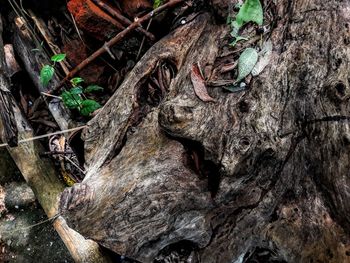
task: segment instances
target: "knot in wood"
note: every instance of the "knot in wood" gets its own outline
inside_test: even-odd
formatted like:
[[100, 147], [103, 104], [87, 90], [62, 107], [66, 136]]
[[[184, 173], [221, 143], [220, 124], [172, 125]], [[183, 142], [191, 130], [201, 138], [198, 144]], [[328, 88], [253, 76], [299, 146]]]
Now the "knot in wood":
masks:
[[346, 82], [348, 81], [338, 80], [334, 80], [336, 81], [331, 81], [327, 83], [326, 87], [326, 91], [328, 96], [330, 100], [336, 103], [340, 103], [348, 100], [348, 99], [350, 95], [349, 83]]

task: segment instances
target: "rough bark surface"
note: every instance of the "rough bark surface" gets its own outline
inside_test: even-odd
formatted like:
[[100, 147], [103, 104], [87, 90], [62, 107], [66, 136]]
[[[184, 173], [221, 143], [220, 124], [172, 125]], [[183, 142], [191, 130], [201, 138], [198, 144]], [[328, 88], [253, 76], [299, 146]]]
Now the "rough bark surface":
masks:
[[[172, 253], [176, 250], [173, 244], [185, 244], [191, 248], [184, 262], [243, 262], [262, 257], [283, 262], [350, 262], [349, 220], [350, 208], [349, 146], [350, 48], [350, 1], [286, 0], [277, 2], [278, 22], [272, 33], [273, 53], [271, 62], [261, 75], [255, 77], [248, 90], [240, 93], [226, 93], [219, 89], [210, 89], [209, 93], [217, 102], [204, 103], [195, 95], [190, 77], [190, 70], [193, 64], [199, 62], [204, 72], [210, 72], [220, 52], [220, 40], [226, 32], [224, 26], [216, 25], [209, 14], [201, 14], [156, 44], [137, 65], [101, 112], [90, 122], [85, 134], [86, 155], [88, 174], [84, 181], [65, 191], [61, 197], [60, 209], [69, 224], [82, 234], [121, 254], [134, 258], [142, 262], [172, 262]], [[174, 71], [173, 79], [160, 103], [148, 103], [142, 91], [157, 67], [165, 64]]]

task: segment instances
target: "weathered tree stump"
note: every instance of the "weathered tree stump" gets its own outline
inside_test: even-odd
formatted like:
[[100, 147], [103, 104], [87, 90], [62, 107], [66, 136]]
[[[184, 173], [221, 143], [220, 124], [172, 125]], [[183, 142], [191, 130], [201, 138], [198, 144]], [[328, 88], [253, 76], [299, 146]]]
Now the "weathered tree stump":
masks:
[[[119, 253], [144, 262], [166, 262], [178, 262], [172, 259], [177, 255], [184, 262], [247, 262], [251, 259], [278, 260], [282, 262], [350, 262], [350, 202], [349, 152], [350, 40], [350, 1], [285, 0], [277, 2], [278, 21], [272, 33], [273, 52], [270, 64], [260, 76], [254, 78], [248, 90], [240, 93], [226, 93], [219, 89], [208, 89], [216, 103], [205, 103], [198, 99], [193, 90], [190, 75], [192, 65], [199, 62], [205, 73], [210, 72], [220, 52], [220, 41], [227, 32], [224, 25], [216, 25], [211, 14], [201, 14], [154, 45], [136, 66], [104, 108], [89, 124], [84, 136], [88, 174], [83, 182], [65, 191], [61, 197], [60, 209], [69, 225], [84, 235]], [[171, 83], [164, 81], [165, 90], [152, 91], [148, 84], [158, 72], [171, 77]], [[176, 248], [186, 246], [189, 252], [183, 256]]]

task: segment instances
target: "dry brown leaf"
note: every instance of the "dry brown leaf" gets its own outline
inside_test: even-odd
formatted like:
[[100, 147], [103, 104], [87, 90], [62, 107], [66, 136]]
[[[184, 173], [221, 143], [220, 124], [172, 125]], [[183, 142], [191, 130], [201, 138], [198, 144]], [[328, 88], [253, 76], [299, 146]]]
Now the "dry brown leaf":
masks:
[[199, 98], [200, 99], [205, 102], [215, 102], [216, 100], [209, 95], [206, 86], [205, 81], [200, 72], [198, 65], [194, 64], [192, 66], [191, 75], [191, 79], [195, 93]]

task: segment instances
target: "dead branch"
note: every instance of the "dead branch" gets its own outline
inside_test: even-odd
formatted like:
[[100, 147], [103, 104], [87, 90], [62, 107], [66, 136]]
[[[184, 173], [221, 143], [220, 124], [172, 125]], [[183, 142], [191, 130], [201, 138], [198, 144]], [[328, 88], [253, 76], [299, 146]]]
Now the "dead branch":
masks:
[[[129, 19], [125, 17], [120, 13], [118, 12], [102, 1], [100, 0], [92, 0], [92, 2], [98, 6], [104, 11], [108, 13], [121, 22], [125, 25], [128, 26], [132, 24], [132, 23]], [[144, 35], [152, 41], [153, 41], [155, 40], [155, 36], [151, 33], [144, 29], [141, 26], [135, 30], [144, 34]]]

